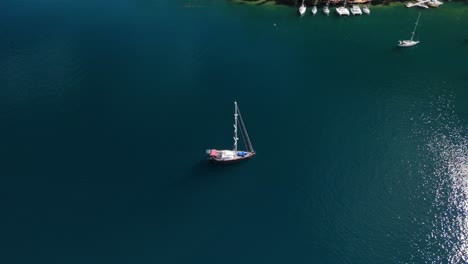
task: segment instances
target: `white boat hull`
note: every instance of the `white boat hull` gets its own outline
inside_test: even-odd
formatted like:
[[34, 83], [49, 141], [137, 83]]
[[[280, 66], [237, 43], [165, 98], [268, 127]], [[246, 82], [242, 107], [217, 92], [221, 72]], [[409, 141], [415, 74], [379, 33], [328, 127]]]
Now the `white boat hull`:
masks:
[[362, 15], [362, 12], [360, 8], [358, 7], [360, 6], [354, 5], [350, 10], [351, 14], [354, 15]]
[[303, 5], [299, 8], [299, 12], [300, 16], [303, 16], [305, 14], [306, 10], [306, 9], [305, 5]]
[[350, 14], [350, 13], [348, 9], [344, 7], [339, 7], [335, 9], [337, 10], [335, 11], [339, 14], [337, 15], [344, 16], [349, 16]]
[[365, 14], [370, 15], [370, 9], [367, 7], [363, 7], [362, 10]]
[[422, 8], [426, 8], [424, 9], [430, 8], [425, 4], [430, 1], [423, 1], [421, 2], [417, 2], [413, 3], [415, 2], [411, 3], [411, 2], [406, 4], [406, 7], [409, 8], [416, 6]]
[[443, 4], [443, 2], [436, 0], [432, 0], [430, 1], [426, 4], [430, 7], [434, 7], [434, 8], [438, 7]]
[[330, 11], [328, 7], [325, 7], [323, 11], [327, 16], [329, 15]]
[[255, 152], [242, 151], [226, 150], [207, 149], [206, 152], [208, 156], [208, 160], [211, 162], [220, 163], [229, 163], [252, 158], [255, 154]]
[[317, 7], [315, 6], [311, 9], [311, 12], [314, 16], [317, 12]]
[[420, 43], [420, 41], [405, 40], [401, 40], [400, 42], [399, 40], [398, 46], [401, 47], [411, 47], [416, 45]]

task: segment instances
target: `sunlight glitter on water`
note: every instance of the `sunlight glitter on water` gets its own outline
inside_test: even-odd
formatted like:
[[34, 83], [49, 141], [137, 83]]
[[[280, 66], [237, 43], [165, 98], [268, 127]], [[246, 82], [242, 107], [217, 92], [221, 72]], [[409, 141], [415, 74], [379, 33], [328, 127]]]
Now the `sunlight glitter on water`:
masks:
[[436, 155], [435, 163], [436, 169], [434, 174], [440, 178], [447, 177], [448, 185], [447, 197], [437, 197], [438, 202], [441, 203], [447, 199], [447, 212], [438, 216], [441, 219], [436, 220], [440, 224], [435, 226], [442, 229], [438, 231], [442, 238], [446, 238], [446, 241], [440, 241], [442, 247], [447, 248], [448, 252], [448, 259], [450, 263], [460, 263], [468, 261], [468, 198], [468, 155], [467, 140], [462, 138], [456, 131], [449, 137], [445, 137], [441, 136], [433, 140], [429, 145], [429, 149]]
[[430, 178], [424, 180], [431, 183], [435, 194], [431, 209], [429, 220], [419, 224], [423, 225], [427, 224], [431, 227], [432, 231], [416, 243], [419, 252], [427, 263], [468, 263], [468, 139], [464, 137], [464, 128], [460, 124], [453, 108], [451, 98], [439, 98], [431, 108], [436, 109], [432, 114], [425, 115], [422, 119], [424, 130], [419, 133], [424, 135], [428, 143], [420, 149], [429, 156], [433, 163], [431, 170], [423, 172]]

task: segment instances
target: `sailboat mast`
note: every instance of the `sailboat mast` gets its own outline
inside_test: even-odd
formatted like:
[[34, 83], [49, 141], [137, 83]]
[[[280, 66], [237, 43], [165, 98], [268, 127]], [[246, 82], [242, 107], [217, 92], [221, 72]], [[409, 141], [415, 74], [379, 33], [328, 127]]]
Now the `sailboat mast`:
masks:
[[419, 12], [418, 18], [415, 24], [415, 27], [412, 33], [412, 35], [411, 39], [412, 41], [417, 28], [420, 16], [421, 13]]
[[234, 143], [233, 150], [236, 151], [237, 151], [237, 144], [238, 140], [237, 133], [238, 117], [238, 111], [237, 102], [234, 102], [235, 106], [234, 121], [234, 135], [233, 140], [234, 138]]

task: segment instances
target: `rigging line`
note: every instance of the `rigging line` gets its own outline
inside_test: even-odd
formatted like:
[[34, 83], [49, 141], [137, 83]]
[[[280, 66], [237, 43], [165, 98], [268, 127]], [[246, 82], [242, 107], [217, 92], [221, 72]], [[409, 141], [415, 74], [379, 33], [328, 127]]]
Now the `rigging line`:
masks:
[[243, 130], [244, 129], [240, 129], [242, 140], [244, 144], [245, 149], [248, 150], [247, 142], [245, 138], [245, 136]]
[[244, 130], [246, 138], [247, 138], [247, 142], [250, 149], [249, 150], [250, 152], [254, 152], [254, 150], [249, 138], [248, 133], [245, 127], [245, 125], [243, 121], [241, 113], [238, 107], [237, 110], [237, 111], [239, 115], [241, 125], [243, 130]]

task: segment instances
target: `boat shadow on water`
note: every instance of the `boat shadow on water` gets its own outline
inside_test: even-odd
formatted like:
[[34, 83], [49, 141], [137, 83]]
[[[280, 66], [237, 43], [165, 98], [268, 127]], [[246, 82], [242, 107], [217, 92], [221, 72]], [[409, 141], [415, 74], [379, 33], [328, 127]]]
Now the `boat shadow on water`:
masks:
[[240, 167], [242, 167], [250, 161], [248, 160], [239, 162], [227, 163], [214, 163], [210, 162], [206, 159], [203, 159], [194, 164], [192, 172], [193, 172], [193, 177], [198, 178], [202, 178], [218, 176], [221, 172], [223, 174], [230, 173], [234, 173], [238, 171]]
[[419, 46], [420, 45], [416, 45], [411, 47], [403, 47], [405, 48], [399, 47], [396, 43], [395, 46], [394, 45], [391, 49], [392, 54], [394, 52], [403, 52], [413, 50], [418, 48]]

